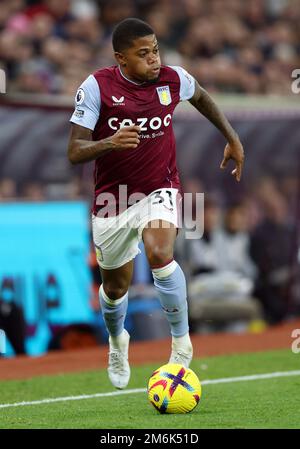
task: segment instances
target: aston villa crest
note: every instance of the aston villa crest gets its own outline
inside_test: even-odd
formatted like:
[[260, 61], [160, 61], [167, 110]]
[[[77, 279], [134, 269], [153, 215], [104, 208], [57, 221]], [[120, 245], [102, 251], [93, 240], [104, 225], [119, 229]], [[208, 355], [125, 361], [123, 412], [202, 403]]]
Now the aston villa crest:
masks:
[[170, 91], [169, 86], [162, 86], [156, 88], [159, 98], [159, 100], [161, 104], [166, 106], [170, 104], [172, 101], [171, 95]]

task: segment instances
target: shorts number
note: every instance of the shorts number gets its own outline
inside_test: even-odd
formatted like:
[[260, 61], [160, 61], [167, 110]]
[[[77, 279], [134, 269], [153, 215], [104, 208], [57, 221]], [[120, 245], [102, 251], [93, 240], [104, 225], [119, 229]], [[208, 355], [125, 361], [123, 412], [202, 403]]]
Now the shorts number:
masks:
[[[158, 204], [163, 203], [166, 199], [167, 198], [161, 195], [162, 191], [163, 190], [159, 190], [153, 194], [155, 199], [159, 200], [152, 203], [153, 204]], [[167, 193], [168, 195], [168, 199], [171, 207], [173, 207], [172, 194], [172, 192], [168, 190], [167, 190], [162, 193]]]

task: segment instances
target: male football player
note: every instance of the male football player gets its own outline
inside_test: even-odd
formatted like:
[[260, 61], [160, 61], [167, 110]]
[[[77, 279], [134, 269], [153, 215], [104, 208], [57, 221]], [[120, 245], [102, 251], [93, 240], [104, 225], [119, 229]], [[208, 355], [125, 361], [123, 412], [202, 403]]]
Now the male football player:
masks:
[[192, 358], [193, 350], [189, 334], [187, 299], [185, 277], [180, 267], [173, 258], [173, 248], [179, 225], [179, 207], [180, 183], [176, 164], [175, 141], [172, 125], [173, 112], [179, 102], [187, 100], [220, 130], [227, 141], [221, 168], [225, 168], [229, 159], [234, 159], [235, 167], [232, 173], [239, 182], [243, 164], [243, 148], [237, 134], [208, 94], [189, 73], [180, 67], [161, 65], [158, 44], [154, 31], [146, 22], [130, 17], [118, 24], [114, 30], [112, 38], [113, 49], [117, 65], [97, 70], [82, 83], [77, 92], [75, 100], [75, 110], [71, 118], [72, 128], [68, 151], [69, 160], [74, 164], [95, 160], [95, 196], [92, 215], [93, 237], [102, 279], [99, 295], [102, 313], [109, 335], [109, 350], [108, 375], [113, 385], [118, 388], [126, 387], [130, 377], [128, 358], [129, 334], [123, 327], [128, 303], [128, 291], [133, 271], [133, 260], [139, 252], [138, 244], [142, 239], [159, 298], [169, 324], [172, 337], [172, 347], [169, 363], [181, 363], [188, 368]]

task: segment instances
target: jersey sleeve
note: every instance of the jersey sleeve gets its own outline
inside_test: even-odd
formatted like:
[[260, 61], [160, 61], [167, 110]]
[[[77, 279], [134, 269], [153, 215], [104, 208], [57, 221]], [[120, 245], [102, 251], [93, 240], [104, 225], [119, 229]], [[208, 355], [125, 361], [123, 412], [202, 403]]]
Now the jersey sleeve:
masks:
[[172, 69], [176, 71], [179, 77], [180, 81], [180, 101], [188, 100], [192, 98], [194, 94], [195, 90], [195, 80], [193, 76], [189, 74], [186, 70], [179, 66], [170, 66]]
[[91, 75], [82, 83], [77, 91], [75, 98], [75, 109], [70, 119], [70, 122], [80, 125], [89, 129], [94, 130], [95, 127], [100, 115], [101, 99], [100, 91], [99, 86], [94, 76]]

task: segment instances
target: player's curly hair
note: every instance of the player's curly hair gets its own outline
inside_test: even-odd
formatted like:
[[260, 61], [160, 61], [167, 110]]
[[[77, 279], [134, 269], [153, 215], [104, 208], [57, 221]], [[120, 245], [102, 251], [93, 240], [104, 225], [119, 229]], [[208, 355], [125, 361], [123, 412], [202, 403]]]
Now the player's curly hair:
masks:
[[129, 18], [120, 22], [115, 28], [112, 35], [112, 42], [113, 48], [115, 52], [121, 52], [126, 49], [130, 47], [135, 39], [149, 35], [155, 34], [152, 28], [145, 22], [139, 19], [135, 18]]

